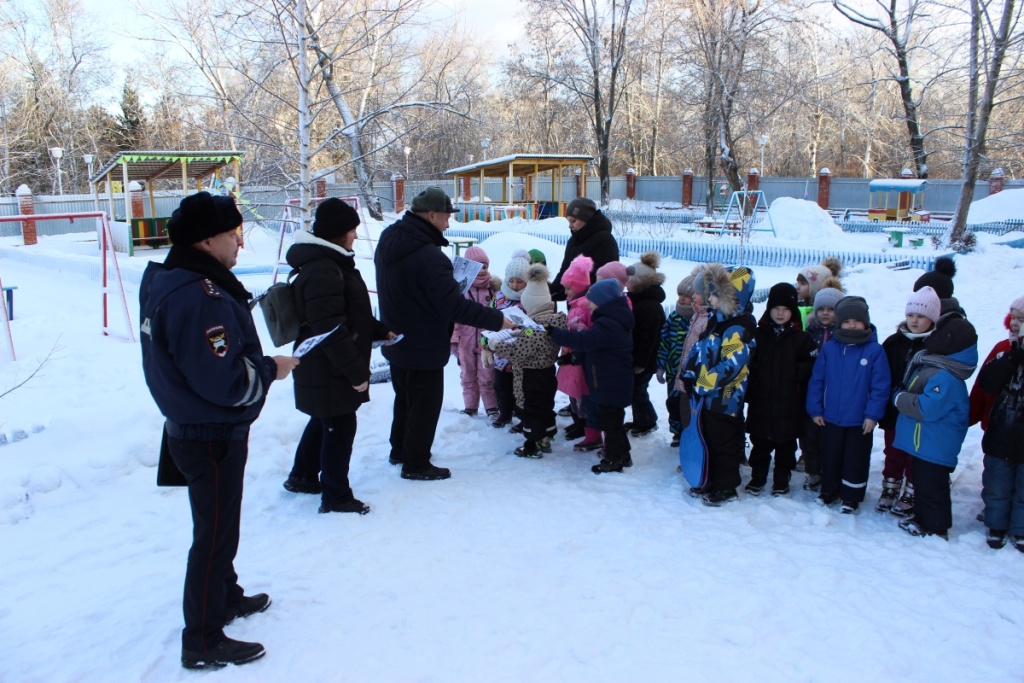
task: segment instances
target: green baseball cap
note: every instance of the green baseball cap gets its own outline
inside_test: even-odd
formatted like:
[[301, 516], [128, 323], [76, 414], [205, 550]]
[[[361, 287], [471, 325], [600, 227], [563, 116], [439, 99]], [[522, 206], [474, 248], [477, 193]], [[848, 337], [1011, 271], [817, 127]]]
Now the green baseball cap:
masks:
[[451, 200], [445, 192], [440, 188], [432, 185], [414, 197], [411, 203], [410, 210], [415, 213], [422, 212], [437, 212], [456, 213], [460, 210], [453, 207]]

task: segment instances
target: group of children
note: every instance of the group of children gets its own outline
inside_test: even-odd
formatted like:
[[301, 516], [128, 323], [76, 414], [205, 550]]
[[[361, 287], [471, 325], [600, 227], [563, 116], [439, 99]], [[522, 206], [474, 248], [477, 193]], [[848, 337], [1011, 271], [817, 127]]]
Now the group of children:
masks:
[[[492, 280], [485, 267], [468, 295], [499, 309], [517, 306], [543, 328], [518, 330], [502, 341], [490, 342], [476, 331], [455, 329], [453, 352], [458, 349], [467, 414], [475, 414], [480, 396], [494, 427], [509, 425], [516, 414], [525, 442], [514, 452], [521, 457], [543, 457], [556, 433], [554, 399], [557, 389], [569, 395], [571, 424], [564, 432], [580, 451], [601, 450], [593, 473], [620, 472], [631, 464], [629, 435], [641, 436], [657, 429], [657, 415], [647, 392], [652, 377], [664, 384], [673, 448], [692, 420], [707, 454], [706, 483], [689, 491], [713, 508], [737, 499], [741, 464], [747, 461], [752, 472], [744, 491], [754, 496], [762, 494], [772, 473], [771, 495], [789, 495], [793, 470], [805, 471], [804, 489], [818, 492], [817, 503], [853, 515], [865, 499], [875, 426], [883, 430], [885, 464], [877, 511], [900, 517], [899, 526], [912, 535], [947, 537], [952, 524], [950, 479], [969, 426], [981, 421], [985, 462], [982, 493], [989, 545], [996, 549], [1009, 542], [1024, 553], [1024, 350], [1020, 346], [1024, 312], [1024, 297], [1014, 301], [1004, 322], [1010, 334], [987, 357], [969, 397], [965, 383], [978, 366], [977, 333], [953, 294], [954, 261], [941, 256], [934, 269], [919, 278], [905, 305], [905, 320], [881, 344], [864, 298], [845, 294], [836, 258], [800, 270], [794, 283], [778, 283], [770, 288], [765, 313], [755, 321], [751, 303], [756, 278], [750, 268], [700, 265], [677, 285], [675, 308], [665, 315], [659, 255], [651, 251], [630, 267], [612, 262], [592, 275], [593, 261], [578, 256], [563, 275], [568, 313], [557, 313], [550, 297], [543, 254], [521, 252], [507, 264], [504, 281]], [[476, 246], [466, 256], [486, 264], [487, 256]], [[632, 421], [625, 422], [625, 408], [632, 406]]]

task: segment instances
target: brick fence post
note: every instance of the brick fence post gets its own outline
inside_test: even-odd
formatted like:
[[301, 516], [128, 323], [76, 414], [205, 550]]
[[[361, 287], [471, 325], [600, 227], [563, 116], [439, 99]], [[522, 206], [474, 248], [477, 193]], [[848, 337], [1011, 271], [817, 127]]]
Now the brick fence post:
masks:
[[625, 174], [626, 180], [626, 198], [631, 200], [635, 199], [636, 191], [636, 183], [637, 175], [635, 170], [631, 168], [628, 168]]
[[578, 169], [574, 174], [576, 181], [576, 197], [586, 197], [586, 176], [582, 174]]
[[822, 168], [819, 173], [818, 182], [818, 192], [817, 203], [820, 208], [827, 211], [829, 207], [831, 173], [828, 168]]
[[461, 199], [465, 202], [470, 201], [471, 197], [471, 186], [472, 178], [469, 176], [464, 176], [460, 178], [461, 182]]
[[692, 205], [693, 187], [693, 171], [689, 167], [683, 170], [682, 181], [682, 203], [684, 207], [688, 207]]
[[327, 194], [327, 182], [326, 178], [319, 178], [313, 182], [313, 198], [326, 198]]
[[[752, 192], [759, 190], [759, 182], [760, 174], [757, 168], [752, 168], [748, 171], [747, 180], [747, 191]], [[756, 206], [756, 199], [748, 195], [745, 200], [745, 204], [744, 211], [745, 215], [752, 215]]]
[[134, 218], [145, 218], [144, 193], [141, 185], [136, 181], [129, 182], [129, 190], [131, 206], [131, 216]]
[[404, 187], [404, 182], [405, 178], [399, 173], [394, 173], [391, 178], [393, 189], [394, 204], [396, 213], [401, 213], [405, 210]]
[[[27, 185], [23, 184], [16, 189], [16, 194], [18, 202], [19, 214], [26, 215], [35, 215], [33, 197], [31, 189]], [[36, 224], [35, 220], [27, 220], [22, 222], [23, 241], [24, 245], [34, 245], [38, 243]]]
[[1004, 188], [1004, 173], [1001, 167], [993, 170], [990, 176], [988, 184], [988, 192], [990, 196], [1001, 192]]

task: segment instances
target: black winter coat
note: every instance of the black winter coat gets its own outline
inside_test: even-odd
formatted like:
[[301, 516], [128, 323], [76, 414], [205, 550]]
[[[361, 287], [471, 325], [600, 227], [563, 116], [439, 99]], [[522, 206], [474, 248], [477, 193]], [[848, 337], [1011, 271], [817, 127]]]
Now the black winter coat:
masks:
[[792, 440], [803, 434], [807, 418], [805, 406], [807, 387], [814, 365], [815, 342], [807, 332], [791, 327], [777, 337], [770, 319], [762, 318], [755, 333], [756, 344], [749, 367], [750, 378], [745, 397], [747, 404], [746, 431], [753, 435], [779, 442]]
[[629, 292], [628, 297], [632, 301], [635, 324], [633, 330], [633, 367], [643, 367], [645, 372], [653, 373], [657, 367], [657, 353], [661, 338], [661, 331], [666, 319], [663, 306], [666, 296], [664, 289], [658, 284], [636, 292]]
[[565, 290], [560, 281], [562, 276], [576, 257], [582, 255], [592, 258], [594, 264], [591, 276], [591, 284], [595, 281], [597, 268], [619, 259], [618, 245], [612, 233], [612, 224], [599, 209], [590, 221], [570, 237], [566, 245], [563, 261], [560, 270], [549, 287], [554, 301], [564, 301], [566, 297]]
[[383, 354], [391, 363], [406, 369], [422, 370], [443, 368], [451, 357], [450, 340], [454, 323], [495, 331], [501, 329], [504, 317], [501, 312], [465, 298], [454, 279], [452, 263], [439, 248], [449, 245], [439, 230], [415, 214], [407, 212], [403, 217], [383, 231], [375, 251], [376, 280], [381, 320], [391, 330], [405, 335], [402, 341], [384, 348]]
[[1010, 353], [1004, 353], [991, 360], [980, 370], [976, 383], [986, 392], [997, 395], [992, 405], [982, 442], [982, 448], [985, 455], [994, 457], [1020, 464], [1024, 463], [1024, 365], [1014, 360]]
[[369, 293], [351, 254], [306, 232], [298, 232], [295, 245], [288, 250], [286, 258], [290, 266], [302, 269], [293, 282], [297, 313], [303, 324], [296, 342], [296, 347], [310, 337], [328, 332], [336, 326], [341, 327], [306, 354], [293, 371], [296, 408], [305, 414], [316, 417], [332, 417], [355, 412], [361, 404], [369, 400], [369, 390], [358, 392], [352, 387], [368, 381], [372, 341], [387, 338], [388, 329], [373, 317]]
[[[897, 331], [884, 340], [882, 345], [887, 357], [890, 373], [892, 389], [890, 399], [900, 390], [904, 389], [902, 383], [911, 357], [917, 352], [925, 348], [926, 337], [912, 339], [905, 335], [910, 331], [905, 328], [905, 323], [901, 323]], [[885, 430], [895, 430], [899, 412], [891, 399], [887, 404], [886, 413], [878, 425]]]
[[590, 396], [599, 405], [625, 407], [631, 404], [633, 385], [632, 356], [632, 340], [633, 316], [625, 297], [620, 297], [604, 304], [592, 312], [592, 327], [579, 331], [551, 328], [547, 332], [555, 343], [583, 353], [585, 374]]

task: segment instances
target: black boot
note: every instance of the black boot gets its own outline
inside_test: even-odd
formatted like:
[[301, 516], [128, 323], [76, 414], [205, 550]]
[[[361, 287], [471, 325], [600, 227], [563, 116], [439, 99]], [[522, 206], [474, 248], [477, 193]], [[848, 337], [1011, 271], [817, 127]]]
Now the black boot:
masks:
[[181, 658], [182, 666], [188, 669], [200, 669], [221, 668], [229, 664], [241, 665], [258, 659], [265, 655], [266, 651], [260, 643], [240, 641], [226, 638], [221, 643], [205, 652], [192, 651], [183, 649]]

